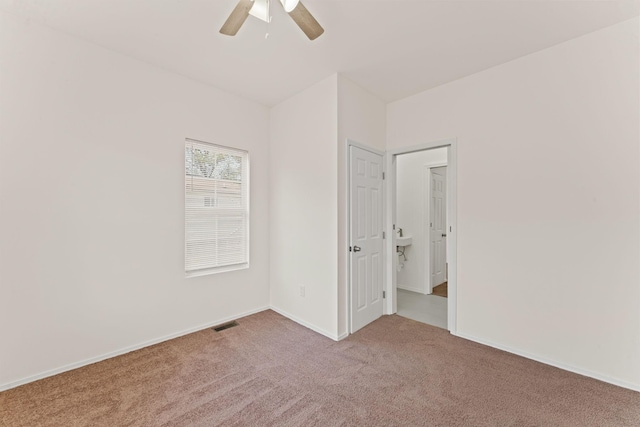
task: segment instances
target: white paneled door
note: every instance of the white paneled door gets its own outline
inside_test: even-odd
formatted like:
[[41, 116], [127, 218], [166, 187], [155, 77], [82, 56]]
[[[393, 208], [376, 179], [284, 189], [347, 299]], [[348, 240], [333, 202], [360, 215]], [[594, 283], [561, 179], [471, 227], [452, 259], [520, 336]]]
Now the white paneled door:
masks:
[[431, 225], [430, 229], [431, 279], [431, 289], [443, 283], [447, 280], [446, 275], [446, 236], [447, 232], [446, 213], [446, 167], [431, 168], [431, 199], [430, 203], [431, 209], [430, 216]]
[[382, 219], [383, 205], [382, 193], [383, 171], [383, 159], [381, 155], [353, 146], [349, 150], [350, 160], [350, 288], [351, 312], [351, 333], [355, 332], [380, 317], [383, 312], [383, 225]]

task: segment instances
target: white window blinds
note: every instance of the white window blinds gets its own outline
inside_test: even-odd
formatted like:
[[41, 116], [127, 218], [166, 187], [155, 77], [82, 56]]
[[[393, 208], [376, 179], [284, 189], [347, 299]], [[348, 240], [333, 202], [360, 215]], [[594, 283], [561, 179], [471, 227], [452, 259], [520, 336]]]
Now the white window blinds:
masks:
[[225, 271], [247, 267], [249, 260], [249, 165], [247, 152], [194, 140], [187, 139], [185, 145], [185, 270], [188, 275], [196, 275], [219, 271]]

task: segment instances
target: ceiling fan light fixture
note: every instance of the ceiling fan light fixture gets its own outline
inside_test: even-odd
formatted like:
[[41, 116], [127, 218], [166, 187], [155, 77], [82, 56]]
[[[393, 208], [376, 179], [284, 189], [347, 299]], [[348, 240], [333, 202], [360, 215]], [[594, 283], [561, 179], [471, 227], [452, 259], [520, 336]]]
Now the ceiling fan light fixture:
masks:
[[255, 0], [249, 12], [249, 14], [265, 22], [269, 21], [268, 13], [267, 0]]
[[[221, 28], [220, 33], [230, 36], [236, 35], [238, 31], [250, 14], [268, 23], [271, 21], [270, 10], [270, 0], [238, 0], [238, 3]], [[314, 40], [324, 33], [324, 29], [306, 8], [300, 0], [279, 0], [285, 10], [291, 18], [305, 34], [310, 40]]]
[[299, 2], [299, 0], [280, 0], [280, 1], [284, 8], [287, 13], [288, 13], [294, 10], [297, 6]]

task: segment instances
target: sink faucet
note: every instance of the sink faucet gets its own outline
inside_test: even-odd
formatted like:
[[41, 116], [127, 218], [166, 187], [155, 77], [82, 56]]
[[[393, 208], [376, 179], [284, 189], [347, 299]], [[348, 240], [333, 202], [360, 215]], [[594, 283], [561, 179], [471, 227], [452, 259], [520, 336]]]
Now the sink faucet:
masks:
[[403, 232], [402, 228], [398, 228], [398, 231], [397, 229], [399, 236], [399, 237], [403, 237]]

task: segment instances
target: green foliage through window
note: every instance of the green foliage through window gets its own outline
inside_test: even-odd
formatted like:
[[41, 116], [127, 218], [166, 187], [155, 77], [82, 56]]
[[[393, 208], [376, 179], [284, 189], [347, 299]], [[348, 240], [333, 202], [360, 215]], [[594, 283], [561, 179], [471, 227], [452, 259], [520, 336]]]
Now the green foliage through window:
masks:
[[208, 178], [238, 181], [242, 181], [242, 158], [238, 156], [222, 153], [199, 148], [185, 147], [185, 156], [186, 162], [185, 167], [187, 175]]

